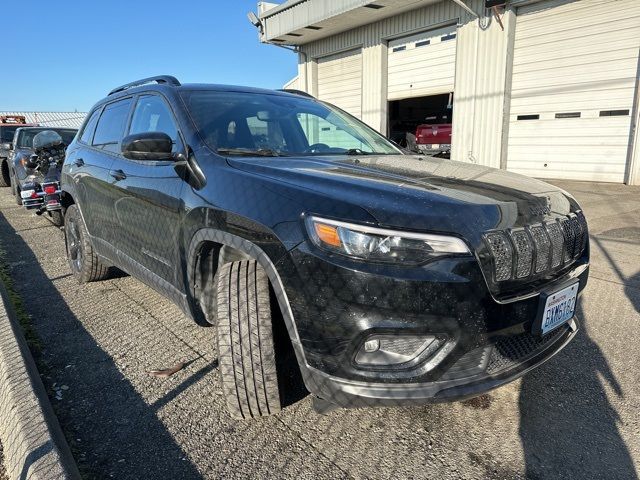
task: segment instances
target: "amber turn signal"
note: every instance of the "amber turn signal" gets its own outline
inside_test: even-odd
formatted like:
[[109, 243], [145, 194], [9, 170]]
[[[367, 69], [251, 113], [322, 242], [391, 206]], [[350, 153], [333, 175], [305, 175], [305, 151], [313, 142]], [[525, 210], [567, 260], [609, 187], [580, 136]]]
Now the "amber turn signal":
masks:
[[315, 230], [318, 237], [322, 242], [335, 247], [340, 247], [341, 243], [339, 235], [337, 229], [337, 227], [330, 225], [319, 223], [314, 223]]

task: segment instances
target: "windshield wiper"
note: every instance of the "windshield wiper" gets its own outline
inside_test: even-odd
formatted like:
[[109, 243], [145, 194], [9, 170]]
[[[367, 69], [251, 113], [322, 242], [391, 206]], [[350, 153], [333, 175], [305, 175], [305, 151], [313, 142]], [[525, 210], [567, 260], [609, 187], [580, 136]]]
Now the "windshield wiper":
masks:
[[221, 148], [216, 150], [217, 153], [223, 155], [235, 155], [252, 156], [275, 157], [287, 156], [287, 155], [272, 149], [265, 148], [253, 150], [252, 149], [234, 148]]
[[344, 154], [349, 155], [369, 155], [369, 153], [357, 148], [353, 148], [345, 151]]

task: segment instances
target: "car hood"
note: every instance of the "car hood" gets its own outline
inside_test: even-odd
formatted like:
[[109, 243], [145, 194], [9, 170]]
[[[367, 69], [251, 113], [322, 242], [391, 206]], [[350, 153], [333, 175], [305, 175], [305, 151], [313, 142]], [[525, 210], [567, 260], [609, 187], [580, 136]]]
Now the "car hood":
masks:
[[367, 155], [348, 157], [236, 157], [227, 159], [232, 167], [288, 183], [295, 187], [315, 191], [337, 201], [344, 201], [364, 208], [383, 226], [419, 230], [462, 232], [472, 230], [476, 232], [522, 226], [564, 215], [577, 208], [574, 198], [562, 190], [542, 181], [516, 174], [475, 164], [421, 156], [402, 155], [382, 156]]

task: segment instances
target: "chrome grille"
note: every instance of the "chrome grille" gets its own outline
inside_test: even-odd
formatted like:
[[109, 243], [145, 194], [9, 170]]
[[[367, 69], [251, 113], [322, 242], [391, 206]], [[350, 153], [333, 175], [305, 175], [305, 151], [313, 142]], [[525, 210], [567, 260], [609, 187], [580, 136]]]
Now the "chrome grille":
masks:
[[576, 232], [573, 224], [569, 218], [564, 218], [560, 220], [560, 224], [562, 232], [564, 239], [563, 260], [566, 264], [573, 256], [573, 252], [576, 239]]
[[560, 225], [556, 222], [551, 223], [546, 223], [545, 226], [550, 238], [551, 244], [551, 268], [556, 268], [562, 263], [563, 257], [564, 243], [564, 239]]
[[582, 211], [576, 212], [576, 216], [579, 222], [581, 228], [581, 232], [582, 238], [580, 252], [585, 250], [588, 239], [588, 229], [586, 219]]
[[483, 268], [491, 268], [492, 278], [497, 282], [509, 280], [519, 280], [551, 270], [556, 269], [574, 261], [582, 255], [586, 247], [588, 239], [587, 223], [583, 213], [580, 211], [550, 222], [539, 223], [522, 228], [514, 229], [507, 231], [495, 231], [487, 233], [484, 237], [490, 254], [490, 261], [483, 263]]
[[496, 281], [500, 281], [507, 280], [511, 278], [513, 258], [513, 251], [510, 243], [507, 237], [502, 233], [495, 232], [486, 235], [486, 239], [492, 254], [495, 268], [494, 269], [494, 273]]
[[530, 231], [533, 239], [535, 249], [537, 253], [535, 265], [535, 273], [539, 273], [547, 269], [549, 265], [552, 251], [551, 250], [551, 242], [544, 226], [541, 224], [530, 227]]
[[523, 278], [529, 276], [531, 272], [533, 256], [533, 246], [526, 231], [522, 230], [516, 230], [511, 232], [511, 236], [515, 247], [516, 259], [515, 258], [516, 268], [516, 278]]

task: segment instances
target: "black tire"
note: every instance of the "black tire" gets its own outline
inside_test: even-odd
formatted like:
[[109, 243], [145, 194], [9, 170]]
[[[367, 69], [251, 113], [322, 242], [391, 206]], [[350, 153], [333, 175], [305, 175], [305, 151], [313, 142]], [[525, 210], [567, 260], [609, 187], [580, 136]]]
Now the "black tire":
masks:
[[222, 389], [230, 415], [237, 420], [277, 414], [282, 408], [278, 384], [270, 302], [269, 282], [265, 271], [253, 260], [243, 260], [225, 264], [221, 268], [218, 276], [217, 309], [217, 337], [219, 364]]
[[14, 177], [12, 185], [12, 188], [14, 195], [15, 200], [17, 205], [22, 205], [21, 191], [19, 186], [15, 178]]
[[63, 226], [64, 222], [64, 218], [61, 210], [56, 210], [49, 212], [49, 214], [52, 222], [54, 225], [59, 227]]
[[87, 231], [79, 211], [76, 205], [72, 205], [67, 208], [65, 215], [65, 243], [70, 269], [80, 284], [106, 279], [108, 273], [108, 268], [104, 266], [93, 252], [93, 249], [88, 237]]
[[1, 161], [0, 168], [0, 187], [6, 187], [10, 186], [11, 180], [9, 174], [9, 170], [8, 163], [6, 159], [2, 159]]

